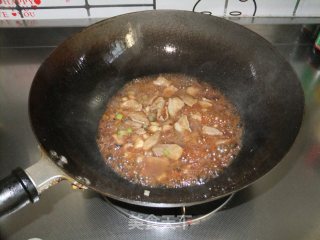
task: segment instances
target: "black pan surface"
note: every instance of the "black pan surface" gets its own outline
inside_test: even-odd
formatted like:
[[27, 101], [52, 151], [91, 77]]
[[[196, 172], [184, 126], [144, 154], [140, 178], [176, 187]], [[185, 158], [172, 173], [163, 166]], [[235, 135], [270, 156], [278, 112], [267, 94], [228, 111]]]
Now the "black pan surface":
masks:
[[[70, 176], [98, 192], [118, 200], [145, 206], [167, 207], [192, 205], [216, 199], [241, 189], [250, 184], [269, 171], [281, 160], [295, 140], [301, 124], [304, 107], [304, 97], [299, 81], [290, 66], [268, 42], [258, 35], [241, 26], [216, 17], [182, 11], [148, 11], [124, 15], [106, 20], [90, 26], [66, 41], [55, 50], [40, 67], [36, 75], [30, 92], [29, 105], [31, 123], [39, 142], [51, 158]], [[244, 125], [243, 146], [239, 154], [232, 164], [221, 173], [219, 177], [212, 179], [203, 185], [176, 189], [164, 188], [151, 188], [132, 183], [122, 178], [106, 165], [99, 151], [96, 141], [98, 124], [108, 101], [123, 85], [134, 78], [159, 73], [182, 73], [194, 76], [213, 85], [225, 94], [239, 110]], [[60, 163], [63, 158], [67, 159], [67, 163]]]

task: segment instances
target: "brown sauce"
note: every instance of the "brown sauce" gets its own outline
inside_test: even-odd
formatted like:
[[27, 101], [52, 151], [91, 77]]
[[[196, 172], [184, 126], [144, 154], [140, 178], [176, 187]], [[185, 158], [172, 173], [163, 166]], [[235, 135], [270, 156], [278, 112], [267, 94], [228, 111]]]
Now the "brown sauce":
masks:
[[132, 182], [153, 187], [163, 186], [177, 188], [205, 183], [209, 179], [218, 176], [221, 171], [230, 164], [240, 150], [242, 131], [240, 117], [235, 108], [218, 90], [214, 89], [208, 84], [184, 75], [174, 74], [164, 74], [157, 76], [152, 76], [136, 79], [124, 86], [109, 102], [105, 112], [100, 121], [97, 141], [100, 151], [106, 162], [116, 173]]

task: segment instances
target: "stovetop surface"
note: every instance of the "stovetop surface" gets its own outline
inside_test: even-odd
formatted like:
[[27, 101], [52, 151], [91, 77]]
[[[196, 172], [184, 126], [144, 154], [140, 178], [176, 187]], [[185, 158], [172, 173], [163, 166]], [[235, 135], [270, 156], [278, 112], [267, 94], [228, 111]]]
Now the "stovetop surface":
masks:
[[[43, 193], [40, 202], [29, 206], [10, 216], [0, 219], [0, 239], [21, 240], [36, 238], [45, 240], [62, 239], [181, 239], [274, 239], [320, 239], [320, 105], [320, 71], [310, 64], [312, 42], [301, 34], [302, 25], [248, 25], [247, 27], [260, 34], [272, 43], [291, 64], [305, 89], [306, 107], [302, 129], [293, 147], [277, 167], [252, 185], [234, 196], [224, 209], [199, 223], [184, 227], [173, 228], [144, 226], [121, 214], [111, 206], [105, 203], [99, 195], [91, 191], [73, 190], [69, 182], [64, 182]], [[13, 169], [19, 166], [24, 168], [38, 161], [40, 157], [40, 150], [31, 129], [28, 117], [28, 93], [33, 78], [40, 64], [61, 41], [80, 28], [65, 28], [47, 29], [1, 29], [0, 34], [0, 178], [5, 177]]]

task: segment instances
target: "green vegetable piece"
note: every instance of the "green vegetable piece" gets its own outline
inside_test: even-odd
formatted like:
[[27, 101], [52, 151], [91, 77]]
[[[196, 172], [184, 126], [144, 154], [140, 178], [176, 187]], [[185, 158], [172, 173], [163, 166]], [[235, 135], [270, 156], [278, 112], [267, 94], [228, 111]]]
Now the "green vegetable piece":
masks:
[[165, 157], [169, 157], [168, 156], [170, 153], [171, 152], [167, 149], [165, 149], [163, 150], [163, 154]]
[[117, 113], [115, 117], [117, 120], [121, 120], [123, 118], [123, 114], [119, 113]]
[[122, 137], [132, 133], [133, 131], [133, 129], [129, 127], [130, 128], [128, 128], [124, 130], [118, 130], [117, 133], [118, 136]]

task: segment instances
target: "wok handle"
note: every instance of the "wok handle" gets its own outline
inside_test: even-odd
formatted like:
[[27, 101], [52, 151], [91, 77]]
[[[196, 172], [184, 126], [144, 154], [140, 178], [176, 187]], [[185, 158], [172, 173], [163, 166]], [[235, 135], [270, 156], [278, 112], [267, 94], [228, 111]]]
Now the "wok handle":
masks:
[[7, 215], [25, 206], [30, 203], [36, 203], [39, 199], [39, 194], [36, 187], [30, 178], [23, 169], [17, 168], [8, 176], [0, 181], [0, 217]]

